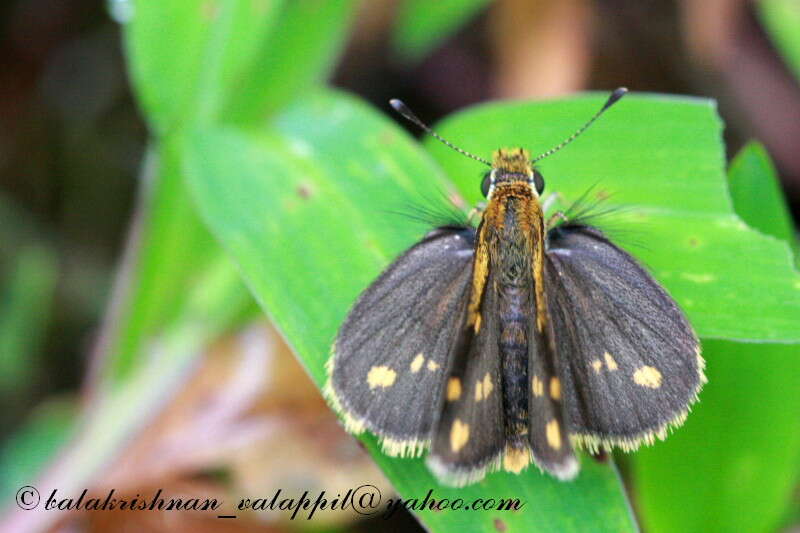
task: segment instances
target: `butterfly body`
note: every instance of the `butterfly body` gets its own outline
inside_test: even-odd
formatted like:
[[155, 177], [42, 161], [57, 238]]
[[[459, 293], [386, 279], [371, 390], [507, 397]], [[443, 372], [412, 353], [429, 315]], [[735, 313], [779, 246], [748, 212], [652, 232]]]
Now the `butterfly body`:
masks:
[[548, 228], [539, 198], [545, 184], [525, 149], [498, 149], [481, 187], [488, 200], [478, 227], [445, 227], [436, 229], [402, 255], [360, 296], [338, 333], [328, 367], [329, 379], [324, 391], [352, 433], [368, 429], [379, 436], [386, 454], [413, 457], [429, 449], [428, 466], [442, 482], [459, 485], [475, 482], [496, 468], [518, 473], [532, 463], [563, 481], [574, 477], [580, 468], [573, 449], [580, 446], [591, 451], [621, 447], [627, 451], [666, 435], [668, 429], [681, 423], [705, 380], [697, 339], [675, 302], [630, 255], [610, 242], [600, 230], [574, 220]]

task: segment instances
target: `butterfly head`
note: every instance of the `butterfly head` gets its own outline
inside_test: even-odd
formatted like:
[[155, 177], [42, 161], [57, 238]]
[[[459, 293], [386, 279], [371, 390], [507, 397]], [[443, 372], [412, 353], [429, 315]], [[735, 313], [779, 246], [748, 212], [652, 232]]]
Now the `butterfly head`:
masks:
[[529, 151], [522, 148], [502, 148], [494, 152], [493, 158], [492, 169], [485, 174], [480, 188], [485, 198], [489, 198], [497, 187], [523, 184], [528, 186], [538, 197], [544, 190], [544, 181], [542, 176], [533, 166]]

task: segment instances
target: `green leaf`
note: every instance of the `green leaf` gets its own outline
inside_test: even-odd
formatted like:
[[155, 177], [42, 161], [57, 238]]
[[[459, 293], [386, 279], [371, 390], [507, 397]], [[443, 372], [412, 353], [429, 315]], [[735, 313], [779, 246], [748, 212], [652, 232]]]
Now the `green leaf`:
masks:
[[[620, 226], [617, 242], [642, 261], [685, 310], [698, 334], [703, 337], [790, 342], [800, 340], [800, 275], [794, 270], [787, 245], [750, 228], [734, 213], [728, 195], [723, 163], [722, 126], [712, 101], [662, 96], [628, 95], [573, 144], [537, 165], [546, 180], [546, 192], [558, 191], [568, 204], [593, 187], [593, 198], [610, 196], [600, 206], [627, 210], [617, 219], [608, 221], [610, 229]], [[603, 103], [603, 96], [586, 96], [570, 100], [541, 103], [498, 103], [479, 106], [450, 117], [437, 128], [442, 135], [467, 150], [487, 158], [498, 147], [523, 146], [535, 154], [546, 151], [577, 129]], [[478, 174], [484, 170], [479, 164], [458, 154], [430, 138], [425, 144], [472, 203], [480, 199]], [[597, 223], [604, 228], [602, 216]]]
[[103, 360], [101, 374], [113, 381], [124, 378], [139, 361], [147, 342], [163, 331], [176, 319], [185, 303], [184, 296], [204, 273], [203, 266], [220, 258], [221, 250], [198, 218], [185, 190], [180, 167], [180, 154], [174, 141], [170, 138], [151, 149], [145, 161], [142, 188], [135, 226], [125, 259], [122, 274], [115, 289], [114, 307], [109, 313], [113, 320], [108, 321], [108, 329], [102, 338], [104, 343], [101, 349], [106, 355]]
[[780, 51], [789, 68], [793, 71], [796, 77], [800, 80], [800, 4], [795, 0], [761, 0], [756, 5], [761, 20], [774, 43]]
[[738, 533], [776, 531], [791, 499], [800, 469], [800, 426], [796, 423], [800, 408], [800, 362], [797, 345], [764, 345], [705, 340], [703, 344], [708, 381], [686, 423], [666, 441], [638, 452], [634, 458], [634, 484], [643, 525], [647, 531], [662, 531]]
[[404, 0], [400, 5], [393, 36], [394, 46], [400, 57], [407, 61], [418, 61], [462, 26], [489, 4], [489, 0]]
[[798, 249], [793, 221], [789, 211], [773, 164], [765, 148], [760, 143], [750, 142], [740, 151], [730, 164], [729, 173], [729, 182], [734, 209], [745, 222], [755, 229], [789, 243], [797, 253]]
[[[333, 93], [316, 93], [303, 98], [278, 115], [274, 127], [255, 132], [232, 129], [201, 129], [187, 140], [187, 177], [203, 218], [237, 263], [253, 294], [285, 335], [319, 387], [326, 381], [324, 367], [332, 340], [351, 303], [390, 260], [420, 237], [425, 229], [386, 213], [426, 199], [436, 200], [451, 187], [423, 151], [394, 124], [352, 98]], [[430, 488], [434, 498], [518, 498], [526, 504], [519, 512], [422, 511], [419, 516], [432, 531], [454, 531], [469, 527], [471, 531], [496, 532], [499, 519], [512, 531], [631, 531], [635, 529], [614, 468], [585, 459], [580, 477], [570, 484], [539, 474], [534, 467], [519, 476], [496, 472], [477, 485], [461, 489], [440, 487], [419, 459], [393, 459], [380, 452], [373, 436], [363, 436], [367, 448], [404, 498], [423, 498]]]
[[217, 116], [231, 91], [237, 89], [277, 21], [277, 14], [284, 0], [162, 0], [157, 2], [137, 0], [133, 8], [133, 14], [125, 29], [125, 41], [132, 81], [138, 92], [140, 103], [153, 129], [159, 133], [163, 133], [187, 120], [210, 119]]
[[[796, 424], [800, 401], [796, 392], [800, 383], [800, 362], [797, 345], [738, 344], [720, 341], [705, 341], [704, 346], [709, 382], [701, 394], [701, 400], [683, 428], [666, 442], [637, 454], [634, 473], [644, 524], [652, 531], [683, 531], [756, 532], [777, 530], [797, 482], [800, 465], [800, 426]], [[783, 198], [767, 154], [759, 144], [751, 143], [736, 156], [729, 169], [731, 192], [737, 213], [752, 226], [777, 238], [794, 240]]]
[[242, 87], [229, 99], [226, 115], [230, 121], [245, 123], [257, 123], [270, 113], [275, 111], [302, 92], [314, 87], [327, 77], [343, 47], [356, 2], [352, 0], [289, 0], [282, 5], [275, 29], [262, 45], [248, 76], [241, 79]]

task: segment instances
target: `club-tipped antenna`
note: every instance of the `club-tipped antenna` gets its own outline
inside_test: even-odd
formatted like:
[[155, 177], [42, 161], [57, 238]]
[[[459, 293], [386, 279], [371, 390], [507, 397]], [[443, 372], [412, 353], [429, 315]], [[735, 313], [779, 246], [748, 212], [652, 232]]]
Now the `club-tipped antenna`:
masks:
[[555, 153], [573, 141], [584, 132], [609, 108], [622, 98], [628, 91], [626, 87], [620, 87], [613, 91], [601, 109], [579, 129], [572, 135], [558, 145], [551, 149], [534, 158], [532, 162], [534, 163]]
[[489, 161], [466, 151], [456, 146], [440, 136], [418, 118], [405, 103], [398, 99], [391, 99], [389, 103], [399, 114], [422, 129], [447, 146], [461, 154], [480, 162], [490, 167], [492, 166]]

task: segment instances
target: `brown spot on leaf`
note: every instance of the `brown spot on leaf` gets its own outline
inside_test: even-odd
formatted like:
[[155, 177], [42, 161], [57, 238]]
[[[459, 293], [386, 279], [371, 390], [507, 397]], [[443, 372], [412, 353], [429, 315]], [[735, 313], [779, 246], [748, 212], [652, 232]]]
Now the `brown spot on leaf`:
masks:
[[298, 184], [296, 191], [299, 197], [306, 199], [310, 198], [312, 194], [312, 192], [309, 186], [305, 184], [300, 184], [299, 186]]
[[507, 526], [504, 521], [498, 518], [494, 519], [493, 524], [495, 528], [498, 532], [504, 532], [508, 530]]

